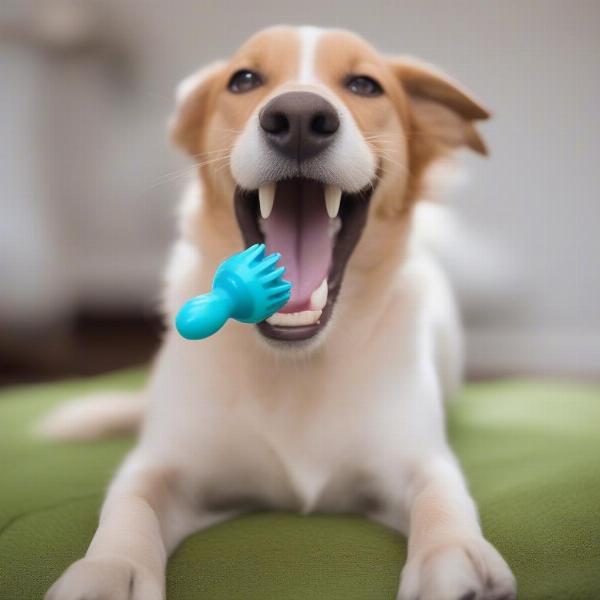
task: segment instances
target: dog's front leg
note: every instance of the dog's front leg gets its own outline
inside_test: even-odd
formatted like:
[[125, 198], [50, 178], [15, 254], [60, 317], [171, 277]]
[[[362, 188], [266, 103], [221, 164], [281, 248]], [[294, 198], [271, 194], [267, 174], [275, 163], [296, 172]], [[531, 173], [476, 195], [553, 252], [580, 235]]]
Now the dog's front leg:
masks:
[[468, 492], [461, 472], [453, 456], [448, 451], [416, 466], [412, 489], [408, 498], [409, 524], [408, 558], [402, 574], [398, 600], [514, 600], [516, 596], [516, 584], [510, 569], [497, 551], [483, 536], [478, 520], [476, 507]]
[[201, 515], [183, 496], [176, 469], [159, 465], [141, 465], [133, 455], [126, 462], [112, 484], [102, 509], [98, 528], [84, 558], [71, 565], [47, 593], [45, 600], [162, 600], [165, 596], [165, 568], [168, 555], [185, 536], [226, 516], [210, 514]]

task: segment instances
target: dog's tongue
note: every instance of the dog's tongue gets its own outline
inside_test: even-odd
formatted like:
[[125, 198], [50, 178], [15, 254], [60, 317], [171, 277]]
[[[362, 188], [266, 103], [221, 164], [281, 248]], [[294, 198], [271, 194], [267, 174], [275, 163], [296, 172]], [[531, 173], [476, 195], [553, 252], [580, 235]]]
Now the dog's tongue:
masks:
[[293, 284], [290, 300], [280, 312], [295, 312], [310, 309], [310, 295], [328, 275], [332, 256], [332, 243], [329, 234], [329, 218], [326, 211], [322, 185], [314, 181], [293, 179], [278, 182], [273, 209], [269, 218], [263, 221], [263, 228], [267, 253], [278, 252], [282, 254], [280, 264], [286, 267], [284, 278]]

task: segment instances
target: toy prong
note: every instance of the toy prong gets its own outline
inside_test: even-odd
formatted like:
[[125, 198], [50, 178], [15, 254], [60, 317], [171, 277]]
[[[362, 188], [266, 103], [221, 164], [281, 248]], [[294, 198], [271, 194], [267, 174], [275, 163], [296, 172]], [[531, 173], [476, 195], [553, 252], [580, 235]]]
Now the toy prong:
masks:
[[285, 271], [285, 267], [278, 267], [278, 268], [262, 276], [261, 278], [264, 283], [268, 283], [274, 281], [278, 279], [282, 276]]
[[245, 250], [240, 254], [246, 260], [250, 263], [257, 260], [261, 260], [263, 256], [266, 249], [265, 245], [257, 243]]
[[278, 294], [282, 294], [289, 293], [292, 286], [289, 282], [285, 282], [285, 281], [280, 284], [270, 288], [269, 291], [269, 297], [272, 297]]
[[266, 271], [270, 269], [274, 265], [278, 262], [281, 256], [279, 253], [274, 253], [264, 258], [260, 263], [258, 268], [261, 273]]

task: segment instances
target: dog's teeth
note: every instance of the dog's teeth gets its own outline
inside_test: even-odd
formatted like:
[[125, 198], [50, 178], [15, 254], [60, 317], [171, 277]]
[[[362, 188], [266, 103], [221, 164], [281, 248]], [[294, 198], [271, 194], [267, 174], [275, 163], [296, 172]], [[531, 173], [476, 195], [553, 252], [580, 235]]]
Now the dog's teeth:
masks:
[[320, 310], [307, 310], [305, 311], [290, 313], [285, 313], [277, 312], [268, 318], [267, 321], [271, 325], [287, 327], [294, 327], [310, 325], [318, 322], [319, 318], [321, 317], [322, 311]]
[[325, 306], [327, 301], [328, 293], [328, 286], [327, 281], [325, 278], [318, 288], [314, 290], [310, 297], [310, 310], [322, 310]]
[[267, 219], [270, 215], [273, 208], [276, 186], [274, 182], [261, 185], [259, 189], [259, 199], [260, 209], [261, 215], [263, 219]]
[[340, 187], [333, 185], [325, 185], [325, 197], [326, 209], [329, 216], [332, 219], [336, 218], [338, 214], [341, 200], [342, 191]]

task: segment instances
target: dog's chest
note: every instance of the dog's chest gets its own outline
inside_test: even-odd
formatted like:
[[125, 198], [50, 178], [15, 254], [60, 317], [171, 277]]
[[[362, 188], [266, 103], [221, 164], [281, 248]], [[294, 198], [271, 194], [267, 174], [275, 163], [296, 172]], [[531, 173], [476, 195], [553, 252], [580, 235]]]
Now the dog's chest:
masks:
[[215, 504], [230, 505], [249, 503], [255, 505], [296, 510], [303, 512], [317, 511], [368, 512], [378, 503], [377, 483], [379, 476], [372, 468], [372, 452], [377, 452], [377, 443], [365, 434], [370, 429], [365, 421], [366, 416], [321, 405], [319, 409], [311, 412], [284, 398], [280, 400], [276, 410], [262, 411], [251, 410], [248, 402], [235, 416], [230, 428], [238, 433], [235, 439], [228, 437], [230, 447], [224, 454], [229, 458], [220, 465], [223, 469], [218, 476], [219, 483], [215, 488]]
[[317, 511], [322, 512], [346, 512], [367, 513], [377, 509], [380, 503], [379, 475], [371, 470], [360, 460], [333, 458], [307, 449], [303, 452], [285, 443], [283, 447], [266, 440], [261, 443], [255, 440], [254, 444], [230, 459], [222, 471], [215, 472], [207, 503], [214, 510], [260, 508], [291, 510], [306, 513]]

